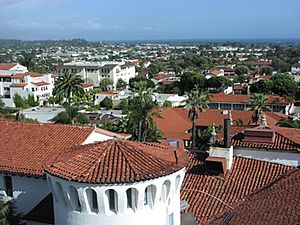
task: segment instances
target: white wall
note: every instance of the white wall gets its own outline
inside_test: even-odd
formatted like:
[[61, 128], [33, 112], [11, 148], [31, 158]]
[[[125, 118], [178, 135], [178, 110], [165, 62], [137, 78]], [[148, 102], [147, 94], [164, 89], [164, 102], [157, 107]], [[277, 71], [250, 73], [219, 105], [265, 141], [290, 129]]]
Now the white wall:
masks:
[[83, 144], [88, 144], [100, 141], [105, 141], [113, 139], [113, 137], [99, 133], [100, 132], [93, 131], [84, 142]]
[[[15, 205], [17, 208], [18, 212], [24, 213], [25, 214], [27, 213], [34, 207], [44, 198], [50, 193], [50, 189], [48, 187], [47, 182], [45, 179], [14, 175], [14, 176], [11, 175], [12, 179], [13, 193], [13, 197], [15, 201]], [[4, 177], [3, 179], [4, 174], [0, 174], [0, 184], [1, 194], [7, 195], [6, 194], [3, 190], [4, 188]]]
[[286, 152], [272, 151], [254, 150], [238, 149], [234, 149], [234, 155], [237, 156], [259, 160], [282, 164], [296, 167], [300, 165], [300, 154], [298, 153], [289, 153], [285, 151]]
[[[120, 225], [166, 225], [168, 215], [174, 212], [174, 225], [180, 225], [180, 189], [183, 179], [184, 179], [185, 169], [181, 170], [168, 176], [142, 182], [130, 184], [110, 185], [84, 184], [67, 181], [47, 174], [48, 182], [51, 178], [51, 184], [54, 189], [54, 200], [55, 224], [58, 225]], [[126, 190], [132, 187], [138, 189], [138, 202], [136, 211], [127, 208]], [[111, 212], [106, 199], [105, 190], [112, 189], [116, 191], [118, 195], [118, 209], [117, 213]], [[99, 208], [99, 212], [91, 212], [88, 206], [86, 192], [89, 187], [96, 191]], [[70, 203], [68, 189], [70, 185], [76, 188], [79, 194], [79, 200], [81, 204], [81, 209], [78, 211], [73, 210]], [[154, 205], [152, 208], [144, 204], [144, 195], [145, 189], [150, 185], [155, 185], [156, 191]], [[169, 197], [166, 203], [161, 200], [162, 188], [163, 184], [166, 180], [171, 182]], [[62, 199], [59, 197], [60, 195], [55, 188], [55, 183], [58, 182], [62, 185], [63, 191], [63, 195], [67, 201], [67, 205], [64, 204]], [[176, 177], [180, 177], [179, 182], [176, 182]], [[175, 186], [177, 187], [175, 191]]]

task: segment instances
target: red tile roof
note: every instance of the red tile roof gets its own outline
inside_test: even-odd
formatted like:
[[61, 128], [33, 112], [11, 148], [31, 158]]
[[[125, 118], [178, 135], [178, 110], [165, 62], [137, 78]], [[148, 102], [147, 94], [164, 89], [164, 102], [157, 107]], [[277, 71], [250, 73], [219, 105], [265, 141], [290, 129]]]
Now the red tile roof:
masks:
[[83, 83], [82, 85], [84, 88], [93, 87], [93, 84], [89, 83]]
[[[153, 119], [157, 126], [159, 130], [161, 130], [164, 138], [169, 138], [179, 140], [190, 140], [191, 134], [186, 132], [192, 127], [192, 122], [188, 118], [188, 109], [182, 108], [171, 108], [162, 108], [158, 109], [159, 114], [160, 112], [161, 117], [154, 116]], [[200, 113], [196, 126], [210, 126], [214, 124], [217, 126], [222, 126], [224, 123], [224, 119], [228, 118], [228, 114], [223, 114], [224, 110], [212, 109], [206, 109], [205, 111]], [[231, 112], [234, 126], [239, 120], [243, 121], [243, 124], [246, 125], [252, 124], [251, 119], [253, 112], [252, 111], [232, 110]], [[270, 112], [266, 112], [267, 121], [269, 125], [275, 125], [283, 118], [287, 117], [286, 115], [279, 113]]]
[[23, 87], [27, 86], [27, 83], [11, 83], [10, 87]]
[[[275, 138], [273, 143], [256, 142], [246, 141], [244, 139], [244, 132], [243, 132], [245, 127], [243, 127], [239, 130], [235, 129], [236, 133], [235, 134], [232, 130], [231, 132], [232, 136], [231, 141], [231, 145], [235, 148], [255, 149], [264, 150], [285, 151], [296, 152], [300, 152], [300, 131], [299, 129], [287, 128], [282, 128], [275, 126], [270, 126], [274, 131], [275, 129]], [[222, 131], [220, 131], [221, 135], [217, 142], [217, 145], [223, 145], [224, 143], [223, 138]], [[258, 130], [259, 132], [259, 128], [257, 128]], [[231, 127], [234, 128], [235, 126]]]
[[[101, 142], [93, 144], [77, 146], [71, 148], [58, 154], [47, 161], [44, 167], [47, 172], [55, 176], [68, 180], [78, 182], [104, 184], [129, 183], [137, 182], [152, 179], [171, 174], [181, 169], [187, 165], [188, 159], [184, 150], [159, 144], [134, 142], [125, 140], [109, 140], [111, 141]], [[176, 154], [178, 158], [178, 164], [176, 161]]]
[[0, 172], [16, 173], [35, 176], [39, 176], [43, 175], [43, 161], [53, 153], [57, 153], [62, 149], [68, 148], [76, 144], [82, 144], [93, 131], [93, 128], [85, 127], [80, 127], [65, 125], [57, 125], [24, 123], [0, 120], [0, 156]]
[[9, 70], [16, 66], [18, 64], [14, 63], [1, 63], [0, 66], [0, 70]]
[[162, 80], [167, 79], [165, 78], [175, 77], [175, 75], [173, 74], [159, 74], [159, 75], [153, 78], [154, 79], [159, 81]]
[[26, 74], [27, 75], [30, 75], [30, 77], [42, 77], [43, 75], [39, 73], [35, 72], [28, 72], [24, 73], [19, 73], [12, 76], [11, 78], [20, 79], [24, 78]]
[[181, 200], [187, 201], [190, 207], [182, 212], [192, 212], [199, 224], [205, 224], [208, 220], [226, 209], [230, 209], [240, 200], [249, 194], [260, 189], [274, 180], [279, 176], [285, 173], [293, 167], [262, 161], [237, 157], [235, 157], [231, 170], [225, 177], [221, 177], [212, 175], [206, 169], [204, 162], [204, 157], [200, 156], [195, 153], [190, 153], [189, 156], [190, 160], [185, 178], [181, 190]]
[[300, 169], [295, 169], [279, 177], [279, 178], [255, 192], [245, 197], [235, 204], [231, 210], [226, 210], [212, 222], [207, 224], [221, 224], [238, 225], [242, 224], [261, 225], [277, 224], [284, 225], [298, 224], [300, 221]]
[[48, 85], [50, 84], [44, 81], [40, 81], [42, 82], [32, 82], [33, 85], [38, 86], [43, 86]]
[[190, 132], [189, 134], [185, 132], [190, 129], [192, 127], [192, 123], [188, 118], [188, 111], [187, 109], [179, 108], [175, 108], [169, 107], [171, 108], [160, 108], [158, 111], [160, 115], [160, 117], [154, 116], [153, 119], [157, 126], [159, 130], [161, 130], [164, 138], [179, 139], [184, 140], [182, 139], [189, 140], [191, 136]]
[[[200, 113], [199, 116], [198, 120], [196, 124], [198, 126], [209, 126], [213, 125], [213, 123], [217, 126], [222, 126], [224, 122], [224, 119], [228, 118], [228, 115], [229, 111], [227, 110], [210, 109], [206, 109], [205, 111]], [[251, 118], [254, 112], [253, 111], [233, 110], [231, 111], [232, 121], [234, 125], [236, 125], [238, 121], [242, 121], [244, 126], [245, 125], [252, 125], [252, 118]], [[282, 118], [288, 117], [284, 114], [280, 113], [269, 112], [265, 112], [268, 124], [272, 125], [276, 125]], [[225, 114], [223, 113], [226, 112]]]
[[[230, 94], [218, 93], [220, 94], [216, 94], [210, 95], [209, 100], [212, 103], [216, 102], [233, 103], [246, 103], [249, 101], [250, 97], [249, 95], [237, 94]], [[273, 103], [279, 104], [283, 104], [288, 105], [288, 104], [283, 97], [277, 96], [269, 96], [267, 100], [267, 103], [270, 104], [275, 104]]]

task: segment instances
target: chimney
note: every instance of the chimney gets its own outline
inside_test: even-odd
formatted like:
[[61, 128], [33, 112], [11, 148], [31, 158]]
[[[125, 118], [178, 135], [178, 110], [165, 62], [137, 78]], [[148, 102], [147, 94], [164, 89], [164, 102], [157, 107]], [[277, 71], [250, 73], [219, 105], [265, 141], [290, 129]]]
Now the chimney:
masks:
[[231, 140], [230, 135], [230, 129], [231, 123], [230, 119], [224, 119], [224, 147], [226, 148], [230, 148], [231, 144], [230, 145]]

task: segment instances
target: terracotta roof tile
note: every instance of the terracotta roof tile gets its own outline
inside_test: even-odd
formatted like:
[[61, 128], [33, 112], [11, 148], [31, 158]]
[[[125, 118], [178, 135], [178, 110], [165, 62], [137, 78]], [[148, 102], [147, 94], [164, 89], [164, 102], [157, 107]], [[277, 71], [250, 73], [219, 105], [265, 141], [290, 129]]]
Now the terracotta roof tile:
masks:
[[43, 86], [48, 85], [50, 84], [44, 81], [40, 81], [42, 82], [32, 82], [33, 85], [38, 86]]
[[43, 77], [43, 75], [39, 73], [35, 72], [27, 72], [25, 73], [18, 73], [12, 76], [11, 78], [20, 79], [24, 78], [26, 74], [27, 75], [30, 75], [30, 77], [34, 77], [32, 78], [39, 77]]
[[159, 130], [161, 130], [164, 138], [181, 139], [190, 139], [191, 135], [190, 133], [186, 133], [186, 131], [190, 129], [192, 127], [192, 123], [191, 122], [188, 118], [188, 110], [186, 109], [179, 108], [175, 108], [169, 107], [171, 108], [162, 108], [158, 109], [159, 114], [160, 112], [160, 117], [158, 117], [154, 116], [153, 119], [157, 126]]
[[[46, 162], [44, 167], [47, 172], [53, 175], [64, 179], [78, 182], [104, 184], [129, 183], [137, 182], [152, 179], [171, 174], [181, 169], [187, 165], [187, 156], [184, 150], [159, 144], [134, 142], [125, 140], [111, 140], [109, 141], [96, 143], [92, 144], [73, 147], [54, 156]], [[178, 162], [176, 162], [175, 151], [178, 158]]]
[[[278, 127], [276, 126], [271, 126], [269, 127], [275, 130], [275, 138], [273, 143], [254, 142], [246, 141], [244, 139], [244, 132], [243, 132], [246, 127], [241, 127], [241, 129], [234, 129], [235, 133], [231, 131], [232, 136], [231, 141], [231, 145], [235, 148], [257, 149], [262, 150], [286, 151], [295, 152], [300, 152], [300, 130], [298, 129]], [[220, 131], [220, 137], [217, 141], [217, 145], [223, 145], [224, 143], [223, 138], [222, 131]], [[236, 126], [232, 126], [233, 129]]]
[[27, 86], [27, 83], [11, 83], [10, 87], [23, 87]]
[[93, 84], [89, 83], [82, 83], [82, 85], [84, 88], [93, 87]]
[[295, 169], [281, 176], [277, 179], [264, 187], [240, 200], [237, 204], [235, 204], [231, 210], [225, 210], [217, 219], [207, 224], [222, 224], [237, 225], [244, 224], [261, 225], [278, 224], [283, 225], [298, 224], [300, 221], [300, 173], [300, 169]]
[[212, 175], [207, 171], [204, 162], [205, 156], [194, 153], [190, 153], [189, 156], [190, 159], [186, 174], [181, 191], [181, 199], [187, 201], [190, 207], [182, 212], [192, 212], [199, 224], [203, 224], [216, 215], [226, 209], [231, 209], [234, 204], [249, 194], [259, 189], [273, 181], [279, 176], [285, 173], [293, 167], [262, 161], [237, 157], [235, 157], [231, 170], [225, 177], [216, 176]]
[[43, 175], [43, 167], [42, 169], [43, 162], [50, 155], [58, 152], [62, 149], [68, 148], [76, 144], [82, 144], [93, 131], [93, 128], [85, 127], [80, 127], [65, 125], [57, 125], [24, 123], [0, 120], [0, 156], [0, 172], [17, 173], [35, 176], [39, 176]]
[[0, 66], [0, 70], [9, 70], [18, 64], [15, 63], [1, 63]]
[[[237, 94], [230, 94], [218, 93], [220, 94], [216, 94], [210, 95], [209, 100], [212, 103], [216, 102], [233, 103], [246, 103], [249, 101], [250, 97], [249, 95]], [[269, 96], [267, 100], [267, 103], [270, 104], [275, 104], [273, 103], [279, 104], [283, 104], [288, 105], [288, 104], [283, 97], [277, 96]]]

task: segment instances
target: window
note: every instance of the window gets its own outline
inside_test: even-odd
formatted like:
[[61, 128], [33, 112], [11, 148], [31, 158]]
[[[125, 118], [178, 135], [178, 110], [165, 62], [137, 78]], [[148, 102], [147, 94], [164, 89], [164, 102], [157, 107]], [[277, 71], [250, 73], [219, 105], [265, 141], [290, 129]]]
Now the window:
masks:
[[144, 203], [145, 207], [147, 205], [151, 207], [151, 209], [154, 205], [156, 193], [156, 189], [154, 185], [152, 185], [148, 186], [145, 190], [144, 195]]
[[7, 196], [13, 197], [13, 191], [12, 180], [11, 176], [4, 176], [4, 188]]
[[180, 175], [177, 175], [175, 181], [175, 192], [177, 192], [179, 188], [180, 182]]
[[81, 205], [79, 199], [78, 192], [75, 187], [71, 186], [69, 188], [69, 197], [71, 205], [74, 210], [81, 211]]
[[98, 212], [98, 208], [97, 193], [96, 194], [95, 190], [91, 189], [87, 189], [86, 192], [87, 197], [90, 210], [93, 212]]
[[112, 189], [110, 189], [105, 192], [108, 200], [108, 203], [110, 211], [117, 212], [117, 192]]
[[60, 183], [56, 182], [55, 185], [55, 190], [57, 194], [58, 201], [62, 201], [64, 204], [66, 208], [67, 204], [65, 197], [65, 193], [64, 195], [63, 189]]
[[174, 213], [173, 213], [169, 215], [168, 216], [168, 223], [166, 224], [170, 225], [173, 225], [174, 223]]
[[168, 199], [170, 192], [170, 190], [171, 182], [168, 180], [164, 182], [162, 187], [161, 200], [166, 203]]
[[130, 208], [134, 210], [137, 208], [138, 198], [138, 192], [135, 188], [131, 188], [126, 191], [127, 201], [127, 208]]

